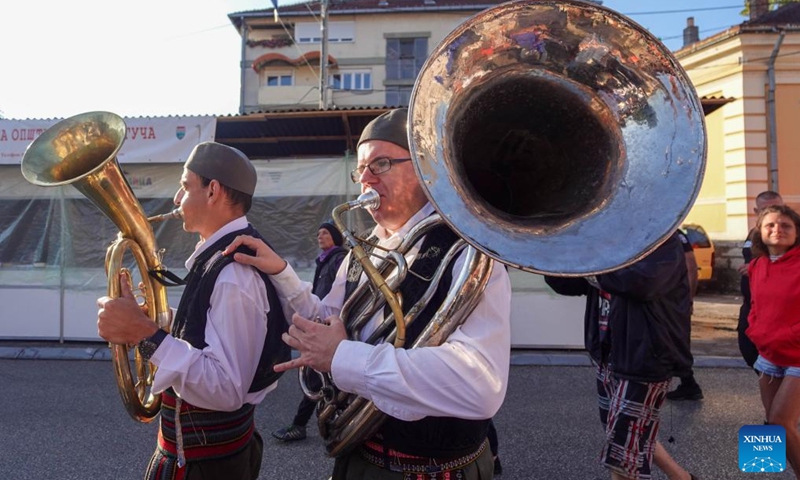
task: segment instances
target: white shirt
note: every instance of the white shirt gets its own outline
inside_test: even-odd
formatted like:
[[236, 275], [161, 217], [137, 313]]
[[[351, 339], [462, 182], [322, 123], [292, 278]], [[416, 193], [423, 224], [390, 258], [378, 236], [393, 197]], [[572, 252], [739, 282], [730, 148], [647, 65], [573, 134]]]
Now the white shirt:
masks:
[[[223, 268], [215, 283], [211, 296], [205, 331], [206, 347], [201, 350], [194, 347], [187, 342], [171, 336], [165, 338], [150, 360], [158, 366], [152, 389], [154, 393], [159, 393], [172, 386], [179, 397], [197, 407], [221, 411], [235, 411], [245, 403], [258, 404], [278, 383], [252, 394], [248, 392], [262, 353], [267, 327], [267, 315], [270, 308], [263, 280], [254, 268], [233, 262]], [[248, 227], [247, 217], [240, 217], [224, 226], [196, 248], [185, 264], [190, 271], [197, 256], [226, 234]]]
[[[466, 321], [440, 346], [411, 349], [396, 348], [391, 344], [370, 345], [359, 341], [344, 340], [337, 348], [332, 363], [332, 377], [338, 388], [373, 401], [377, 408], [390, 416], [407, 421], [419, 420], [427, 416], [443, 416], [477, 420], [491, 418], [499, 409], [505, 396], [510, 362], [510, 313], [511, 291], [509, 276], [503, 265], [495, 263], [481, 300]], [[341, 265], [331, 290], [322, 301], [311, 294], [311, 284], [300, 280], [290, 266], [279, 274], [271, 276], [287, 315], [296, 312], [306, 318], [338, 316], [344, 301], [347, 259]], [[378, 225], [373, 231], [382, 247], [396, 248], [411, 228], [434, 211], [428, 203], [393, 235]], [[364, 339], [383, 318], [382, 308], [361, 332]], [[423, 239], [405, 255], [410, 266], [418, 252]], [[453, 265], [454, 279], [464, 262], [462, 253]], [[366, 281], [363, 273], [360, 281]]]

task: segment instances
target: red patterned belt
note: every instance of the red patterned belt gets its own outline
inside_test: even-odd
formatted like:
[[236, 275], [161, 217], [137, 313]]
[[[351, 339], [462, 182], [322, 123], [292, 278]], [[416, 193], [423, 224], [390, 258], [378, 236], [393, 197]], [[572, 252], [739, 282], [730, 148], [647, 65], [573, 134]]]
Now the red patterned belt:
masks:
[[394, 472], [426, 474], [435, 474], [462, 469], [476, 460], [487, 448], [488, 440], [485, 440], [476, 451], [464, 456], [453, 458], [435, 458], [412, 455], [387, 448], [380, 444], [372, 441], [365, 441], [358, 451], [365, 460], [377, 466]]

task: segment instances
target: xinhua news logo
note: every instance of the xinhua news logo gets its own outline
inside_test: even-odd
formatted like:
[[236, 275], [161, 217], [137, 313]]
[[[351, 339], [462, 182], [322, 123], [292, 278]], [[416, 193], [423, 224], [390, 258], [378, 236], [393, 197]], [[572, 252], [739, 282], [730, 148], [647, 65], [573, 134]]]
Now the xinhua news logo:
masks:
[[786, 467], [786, 435], [784, 427], [777, 425], [745, 425], [739, 429], [739, 471], [752, 473], [783, 472]]

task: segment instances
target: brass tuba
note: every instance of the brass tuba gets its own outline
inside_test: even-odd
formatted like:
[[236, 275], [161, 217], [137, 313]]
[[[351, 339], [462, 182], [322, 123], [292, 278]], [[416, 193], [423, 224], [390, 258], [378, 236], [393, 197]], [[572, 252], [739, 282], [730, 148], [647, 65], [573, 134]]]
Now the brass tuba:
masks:
[[[170, 314], [165, 287], [147, 276], [147, 272], [164, 270], [150, 221], [165, 220], [179, 215], [177, 211], [148, 219], [119, 166], [116, 156], [125, 139], [126, 126], [122, 118], [110, 112], [88, 112], [61, 121], [46, 130], [27, 148], [21, 163], [22, 175], [32, 184], [49, 187], [71, 184], [96, 205], [120, 230], [117, 238], [106, 251], [105, 268], [108, 279], [108, 295], [114, 299], [120, 296], [119, 275], [131, 275], [122, 266], [123, 257], [128, 248], [133, 254], [145, 285], [143, 290], [149, 317], [163, 329], [169, 331]], [[132, 372], [127, 345], [110, 345], [118, 389], [126, 410], [136, 421], [149, 422], [158, 414], [160, 406], [160, 395], [155, 395], [150, 391], [156, 367], [146, 361], [134, 347], [135, 372]]]
[[[444, 221], [469, 244], [475, 259], [486, 256], [525, 271], [564, 276], [584, 276], [611, 271], [634, 263], [659, 246], [681, 224], [699, 192], [705, 167], [706, 144], [703, 110], [688, 77], [670, 51], [642, 27], [611, 9], [578, 0], [522, 0], [506, 3], [481, 12], [456, 28], [434, 49], [417, 77], [409, 108], [409, 141], [415, 169], [429, 200]], [[332, 456], [343, 454], [373, 435], [384, 418], [371, 402], [339, 391], [328, 380], [317, 394], [320, 429]], [[444, 323], [433, 328], [451, 332], [470, 311], [454, 307], [462, 293], [452, 291], [452, 304], [442, 305]], [[480, 296], [481, 267], [460, 274], [477, 278], [470, 294]], [[362, 320], [343, 310], [342, 316], [350, 330]], [[415, 347], [437, 345], [447, 338], [436, 335]], [[368, 298], [353, 301], [371, 306], [387, 300]], [[366, 199], [353, 202], [343, 210], [371, 204]], [[385, 283], [382, 277], [369, 277], [371, 284]]]
[[[393, 342], [396, 348], [405, 345], [405, 328], [414, 322], [436, 292], [445, 268], [439, 268], [430, 280], [428, 287], [418, 302], [403, 315], [401, 294], [397, 290], [409, 271], [404, 255], [429, 231], [444, 222], [438, 214], [431, 215], [415, 226], [403, 240], [397, 250], [385, 252], [386, 260], [376, 267], [359, 239], [348, 230], [341, 215], [354, 208], [377, 208], [381, 202], [378, 194], [370, 189], [356, 200], [336, 207], [331, 215], [345, 240], [351, 247], [351, 254], [362, 266], [369, 281], [362, 283], [345, 303], [340, 314], [346, 321], [349, 339], [360, 339], [362, 329], [377, 311], [387, 305], [392, 311], [371, 334], [368, 343], [375, 344], [380, 341]], [[319, 374], [322, 384], [321, 390], [314, 392], [307, 386], [306, 375], [311, 374], [304, 367], [299, 372], [302, 391], [311, 399], [318, 401], [318, 423], [320, 434], [325, 441], [329, 456], [334, 457], [345, 454], [375, 433], [386, 418], [371, 401], [336, 389], [329, 374]], [[442, 265], [446, 265], [464, 250], [465, 262], [459, 273], [454, 275], [448, 295], [410, 348], [437, 346], [444, 342], [457, 327], [463, 323], [477, 304], [489, 278], [493, 264], [491, 259], [460, 239], [442, 256]], [[381, 294], [371, 295], [373, 287]]]

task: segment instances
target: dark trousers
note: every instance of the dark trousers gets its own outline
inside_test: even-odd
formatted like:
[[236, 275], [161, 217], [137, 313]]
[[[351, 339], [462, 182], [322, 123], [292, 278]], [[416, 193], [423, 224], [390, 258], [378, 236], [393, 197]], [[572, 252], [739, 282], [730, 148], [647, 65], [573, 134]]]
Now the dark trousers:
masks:
[[694, 377], [693, 371], [691, 368], [688, 373], [678, 377], [681, 379], [681, 384], [690, 385], [690, 386], [697, 385], [697, 383]]
[[753, 367], [754, 364], [758, 356], [758, 351], [756, 347], [746, 334], [745, 332], [749, 325], [748, 318], [750, 310], [750, 306], [748, 302], [740, 307], [739, 318], [737, 330], [738, 338], [738, 345], [742, 356], [748, 366]]
[[297, 426], [306, 426], [312, 415], [318, 402], [311, 400], [304, 396], [300, 403], [296, 414], [292, 423]]
[[487, 433], [487, 437], [489, 442], [490, 450], [493, 456], [498, 456], [498, 450], [499, 446], [497, 432], [493, 420], [489, 424], [489, 428]]
[[263, 440], [256, 431], [251, 440], [243, 450], [233, 455], [219, 459], [191, 462], [187, 463], [185, 480], [254, 480], [258, 478], [261, 466], [263, 451]]
[[[304, 396], [298, 407], [297, 412], [292, 423], [297, 426], [306, 426], [315, 410], [317, 402], [311, 400]], [[318, 390], [322, 387], [322, 383], [318, 375], [314, 372], [307, 368], [305, 375], [306, 386], [313, 391]]]

